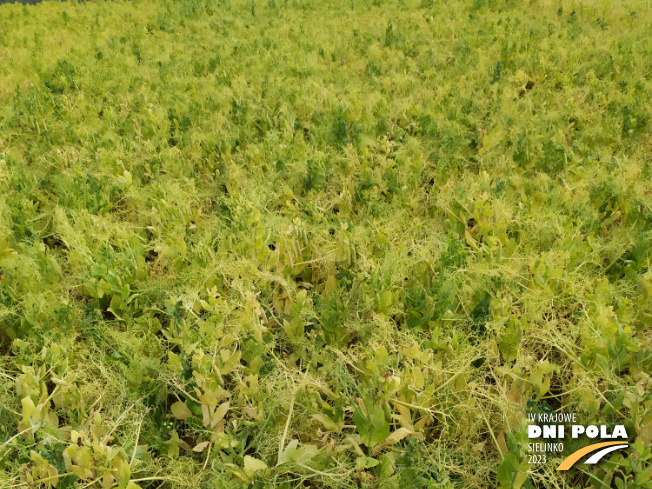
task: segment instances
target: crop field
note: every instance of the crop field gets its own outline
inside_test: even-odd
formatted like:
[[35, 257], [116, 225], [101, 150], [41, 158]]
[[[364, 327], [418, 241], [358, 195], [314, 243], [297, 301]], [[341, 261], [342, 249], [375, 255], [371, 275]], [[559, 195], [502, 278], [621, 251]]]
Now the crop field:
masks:
[[[652, 5], [649, 0], [330, 0], [122, 0], [0, 5], [0, 488], [397, 488], [650, 488], [652, 451]], [[624, 426], [628, 448], [611, 452], [598, 464], [579, 463], [564, 472], [556, 466], [592, 440], [565, 436], [563, 450], [532, 458], [530, 440], [527, 413], [574, 413], [582, 425]]]

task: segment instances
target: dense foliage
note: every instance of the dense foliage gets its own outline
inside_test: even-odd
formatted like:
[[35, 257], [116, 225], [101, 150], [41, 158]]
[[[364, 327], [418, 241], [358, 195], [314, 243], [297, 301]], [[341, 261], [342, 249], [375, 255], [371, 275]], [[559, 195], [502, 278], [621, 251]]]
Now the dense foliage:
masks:
[[[652, 10], [649, 1], [444, 0], [167, 0], [1, 5], [0, 11], [0, 486], [78, 488], [380, 487], [384, 488], [459, 487], [649, 487], [652, 432], [652, 174]], [[554, 471], [564, 453], [539, 466], [527, 463], [527, 409], [575, 411], [586, 423], [625, 424], [631, 445], [597, 466], [581, 465], [567, 473]], [[568, 439], [565, 455], [579, 447]]]

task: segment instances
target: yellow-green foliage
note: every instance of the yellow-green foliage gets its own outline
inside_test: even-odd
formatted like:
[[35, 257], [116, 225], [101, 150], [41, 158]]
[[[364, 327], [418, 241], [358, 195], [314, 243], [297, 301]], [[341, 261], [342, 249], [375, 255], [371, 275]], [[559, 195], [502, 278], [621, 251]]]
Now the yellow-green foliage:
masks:
[[[458, 487], [649, 487], [652, 428], [652, 272], [650, 268], [652, 233], [652, 11], [649, 1], [444, 0], [161, 0], [0, 5], [0, 487], [82, 488], [378, 487], [387, 488]], [[575, 411], [585, 423], [626, 424], [630, 446], [602, 464], [556, 473], [555, 467], [577, 444], [536, 467], [528, 464], [525, 410]]]

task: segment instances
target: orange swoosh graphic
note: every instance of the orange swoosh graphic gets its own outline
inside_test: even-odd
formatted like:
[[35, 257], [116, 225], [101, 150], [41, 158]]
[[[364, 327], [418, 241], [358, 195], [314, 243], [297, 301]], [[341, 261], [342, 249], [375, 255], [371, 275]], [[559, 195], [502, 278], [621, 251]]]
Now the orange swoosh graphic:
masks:
[[562, 471], [570, 469], [578, 460], [587, 454], [601, 448], [613, 445], [623, 444], [623, 441], [616, 441], [614, 442], [604, 442], [591, 445], [578, 450], [570, 455], [557, 467], [556, 471]]

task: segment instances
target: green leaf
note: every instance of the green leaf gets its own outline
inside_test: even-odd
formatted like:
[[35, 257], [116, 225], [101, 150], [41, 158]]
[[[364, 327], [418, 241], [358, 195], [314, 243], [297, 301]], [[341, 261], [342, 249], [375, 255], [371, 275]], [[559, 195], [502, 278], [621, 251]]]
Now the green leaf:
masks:
[[296, 316], [289, 322], [286, 320], [283, 321], [283, 327], [285, 332], [290, 340], [295, 341], [302, 337], [304, 333], [304, 324], [303, 320], [300, 316]]
[[305, 464], [311, 460], [318, 455], [321, 451], [317, 446], [313, 445], [303, 445], [295, 453], [292, 458], [297, 464]]
[[386, 420], [384, 410], [378, 406], [373, 406], [366, 416], [360, 407], [356, 407], [353, 419], [361, 438], [361, 442], [367, 446], [372, 447], [384, 441], [390, 435], [390, 428], [389, 424]]
[[278, 465], [286, 463], [292, 461], [292, 457], [298, 449], [298, 440], [292, 440], [285, 448], [279, 456]]
[[375, 459], [371, 457], [365, 457], [367, 456], [363, 457], [358, 457], [356, 460], [356, 468], [360, 469], [364, 469], [371, 468], [376, 466], [380, 463], [379, 460]]
[[194, 415], [187, 406], [185, 402], [179, 401], [171, 405], [171, 409], [172, 413], [177, 419], [184, 420]]
[[321, 453], [321, 449], [314, 445], [302, 445], [300, 448], [298, 440], [292, 440], [285, 448], [279, 457], [279, 465], [292, 462], [304, 465]]
[[522, 336], [522, 329], [520, 323], [516, 318], [510, 317], [508, 321], [505, 329], [500, 336], [499, 343], [499, 349], [505, 361], [509, 362], [516, 360]]
[[23, 411], [23, 424], [29, 425], [29, 419], [34, 412], [36, 407], [34, 403], [31, 398], [28, 396], [21, 400]]
[[529, 468], [529, 465], [524, 463], [520, 464], [516, 455], [512, 453], [508, 453], [505, 457], [503, 461], [499, 466], [497, 472], [497, 479], [501, 487], [507, 489], [519, 489], [528, 478], [529, 474], [527, 472]]
[[171, 367], [177, 372], [181, 372], [183, 367], [179, 356], [171, 351], [168, 351], [168, 362]]
[[267, 464], [265, 462], [250, 456], [246, 455], [244, 458], [244, 471], [248, 478], [253, 480], [254, 475], [258, 472], [264, 470], [268, 468]]
[[394, 466], [393, 461], [394, 455], [389, 453], [385, 453], [379, 457], [379, 464], [378, 469], [376, 469], [378, 477], [382, 479], [386, 479], [390, 477], [394, 474]]
[[339, 433], [341, 431], [341, 427], [334, 421], [329, 417], [323, 414], [313, 414], [312, 417], [317, 420], [323, 425], [326, 430]]

